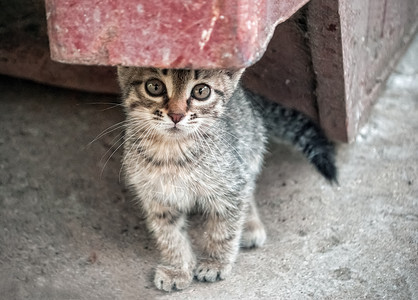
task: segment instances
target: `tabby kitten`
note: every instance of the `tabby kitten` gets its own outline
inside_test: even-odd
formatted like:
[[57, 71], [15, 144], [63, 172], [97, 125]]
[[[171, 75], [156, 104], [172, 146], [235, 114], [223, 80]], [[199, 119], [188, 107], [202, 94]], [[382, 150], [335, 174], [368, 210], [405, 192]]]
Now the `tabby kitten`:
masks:
[[[293, 110], [287, 109], [242, 89], [238, 83], [243, 71], [215, 70], [177, 70], [129, 67], [118, 67], [118, 73], [127, 119], [125, 136], [123, 164], [128, 185], [134, 190], [145, 213], [147, 226], [155, 238], [156, 244], [161, 253], [161, 264], [156, 267], [154, 282], [157, 288], [167, 291], [183, 289], [189, 286], [194, 277], [200, 281], [213, 281], [225, 279], [230, 273], [240, 247], [259, 247], [265, 242], [266, 235], [263, 225], [259, 218], [253, 196], [257, 177], [261, 170], [268, 132], [289, 141], [306, 156], [329, 181], [336, 181], [336, 168], [334, 164], [334, 148], [317, 126], [303, 115]], [[198, 262], [190, 244], [187, 232], [187, 214], [193, 210], [199, 210], [204, 217], [201, 224], [204, 228], [202, 255]]]

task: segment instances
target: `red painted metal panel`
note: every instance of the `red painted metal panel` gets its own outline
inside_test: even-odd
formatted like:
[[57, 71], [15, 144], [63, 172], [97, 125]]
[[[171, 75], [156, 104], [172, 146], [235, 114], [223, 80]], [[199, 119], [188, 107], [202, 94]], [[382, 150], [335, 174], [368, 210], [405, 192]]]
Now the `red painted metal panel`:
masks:
[[67, 0], [46, 0], [46, 5], [51, 54], [53, 59], [62, 62], [83, 64], [152, 66], [178, 68], [190, 67], [199, 68], [219, 68], [244, 67], [255, 63], [263, 54], [277, 24], [287, 19], [309, 0], [169, 0], [103, 0], [99, 1]]

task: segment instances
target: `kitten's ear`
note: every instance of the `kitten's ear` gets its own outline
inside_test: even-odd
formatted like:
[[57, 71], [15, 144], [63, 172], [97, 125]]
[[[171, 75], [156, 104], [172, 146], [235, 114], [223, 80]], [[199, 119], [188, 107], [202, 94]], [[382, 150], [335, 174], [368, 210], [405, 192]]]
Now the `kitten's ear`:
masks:
[[234, 87], [234, 89], [236, 88], [242, 76], [242, 75], [245, 70], [245, 68], [243, 68], [241, 69], [229, 70], [228, 69], [227, 74], [231, 79], [233, 83]]

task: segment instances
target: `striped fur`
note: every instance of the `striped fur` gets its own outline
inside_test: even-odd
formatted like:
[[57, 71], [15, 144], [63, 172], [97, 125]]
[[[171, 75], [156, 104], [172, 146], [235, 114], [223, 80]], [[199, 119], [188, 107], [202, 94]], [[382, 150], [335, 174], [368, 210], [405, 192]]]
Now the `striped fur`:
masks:
[[328, 140], [322, 130], [311, 120], [301, 113], [293, 109], [283, 107], [280, 104], [269, 101], [259, 95], [254, 94], [249, 91], [245, 91], [254, 104], [255, 103], [254, 107], [259, 111], [263, 118], [266, 127], [270, 135], [274, 136], [282, 140], [290, 143], [305, 156], [326, 179], [331, 183], [338, 183], [337, 178], [337, 170], [335, 164], [335, 153], [334, 144]]
[[[294, 143], [328, 180], [336, 180], [336, 170], [334, 165], [333, 148], [318, 128], [303, 115], [269, 103], [260, 97], [244, 91], [238, 84], [243, 71], [211, 70], [178, 70], [120, 67], [118, 73], [127, 117], [123, 163], [127, 183], [135, 192], [146, 215], [147, 224], [155, 239], [157, 247], [161, 253], [161, 264], [157, 266], [154, 281], [157, 288], [167, 291], [186, 288], [194, 277], [201, 281], [214, 281], [226, 278], [230, 273], [240, 246], [247, 247], [258, 247], [264, 243], [266, 235], [253, 198], [256, 178], [260, 172], [265, 151], [268, 130]], [[187, 235], [187, 213], [197, 209], [203, 213], [203, 236], [201, 254], [197, 261]], [[203, 101], [196, 98], [196, 91], [200, 93], [202, 86], [209, 86], [211, 93]]]

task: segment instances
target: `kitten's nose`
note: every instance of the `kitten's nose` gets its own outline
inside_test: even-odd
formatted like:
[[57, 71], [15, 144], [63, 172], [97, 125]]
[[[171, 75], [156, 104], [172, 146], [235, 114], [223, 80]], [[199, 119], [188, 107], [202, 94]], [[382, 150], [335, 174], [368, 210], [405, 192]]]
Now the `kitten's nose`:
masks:
[[168, 115], [172, 120], [176, 125], [184, 116], [184, 114], [170, 113], [168, 113]]

